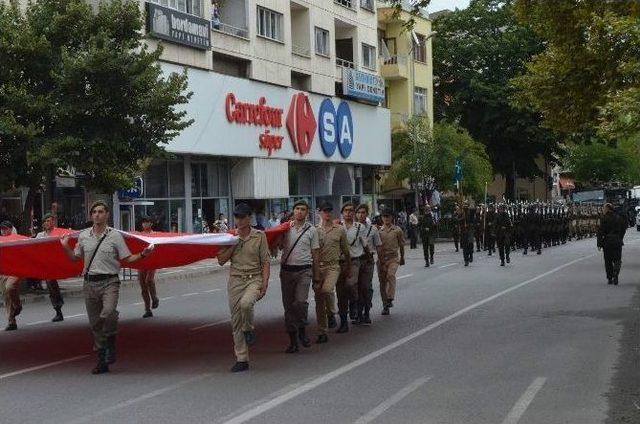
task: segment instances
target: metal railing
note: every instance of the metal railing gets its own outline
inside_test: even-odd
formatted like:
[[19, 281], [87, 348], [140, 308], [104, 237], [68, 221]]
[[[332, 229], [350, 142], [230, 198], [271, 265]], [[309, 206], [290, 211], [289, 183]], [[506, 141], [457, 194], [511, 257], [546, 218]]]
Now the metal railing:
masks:
[[228, 34], [247, 39], [249, 39], [248, 28], [242, 28], [233, 26], [222, 22], [218, 22], [212, 21], [211, 24], [213, 30], [219, 31]]
[[406, 55], [394, 55], [387, 58], [381, 57], [381, 62], [382, 60], [383, 65], [403, 65], [403, 66], [407, 65], [408, 61], [408, 56]]
[[355, 63], [341, 58], [336, 58], [336, 65], [340, 67], [347, 68], [355, 69]]
[[308, 58], [310, 57], [310, 51], [309, 47], [306, 47], [302, 46], [292, 43], [292, 53], [301, 56]]
[[354, 9], [354, 0], [334, 0], [334, 3], [338, 4], [342, 6], [350, 9]]

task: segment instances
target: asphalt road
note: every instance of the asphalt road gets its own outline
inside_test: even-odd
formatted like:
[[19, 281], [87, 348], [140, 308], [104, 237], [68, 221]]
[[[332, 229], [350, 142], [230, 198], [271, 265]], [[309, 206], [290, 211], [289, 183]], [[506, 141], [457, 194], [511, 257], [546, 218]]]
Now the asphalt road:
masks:
[[[224, 274], [160, 284], [161, 303], [153, 319], [142, 319], [141, 297], [133, 287], [121, 291], [119, 358], [108, 375], [96, 376], [88, 374], [95, 361], [82, 299], [67, 299], [64, 323], [49, 323], [53, 311], [43, 302], [27, 304], [19, 319], [19, 331], [0, 333], [0, 423], [306, 423], [486, 423], [491, 424], [640, 423], [640, 258], [640, 236], [629, 230], [620, 283], [618, 287], [606, 285], [601, 257], [592, 239], [544, 250], [542, 256], [514, 253], [511, 265], [499, 268], [497, 258], [479, 254], [469, 268], [462, 266], [462, 256], [449, 250], [437, 254], [435, 267], [424, 269], [420, 250], [409, 250], [407, 265], [400, 268], [397, 298], [390, 317], [380, 316], [380, 299], [376, 288], [373, 326], [353, 328], [346, 335], [330, 334], [329, 344], [313, 346], [294, 356], [282, 353], [287, 345], [276, 266], [267, 297], [256, 306], [258, 342], [251, 352], [251, 371], [234, 375], [228, 371], [233, 363]], [[310, 319], [315, 324], [314, 306], [311, 300]]]

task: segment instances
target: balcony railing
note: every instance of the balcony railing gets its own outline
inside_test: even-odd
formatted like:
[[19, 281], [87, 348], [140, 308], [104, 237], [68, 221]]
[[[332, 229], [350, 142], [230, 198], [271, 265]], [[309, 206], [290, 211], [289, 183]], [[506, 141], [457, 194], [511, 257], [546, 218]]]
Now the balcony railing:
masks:
[[355, 9], [354, 5], [355, 1], [356, 0], [334, 0], [334, 3], [338, 4], [344, 7], [351, 9]]
[[211, 25], [213, 30], [219, 31], [224, 33], [243, 38], [249, 39], [248, 28], [243, 28], [237, 27], [218, 21], [212, 20]]
[[292, 43], [292, 53], [301, 56], [308, 58], [310, 57], [310, 51], [309, 47], [306, 47], [302, 46]]
[[368, 10], [372, 12], [375, 12], [374, 0], [360, 0], [360, 7], [364, 9]]
[[336, 58], [336, 65], [340, 67], [347, 68], [355, 69], [355, 63], [341, 58]]
[[394, 55], [386, 58], [382, 57], [381, 56], [381, 60], [383, 64], [384, 65], [407, 65], [408, 60], [408, 56], [406, 55]]

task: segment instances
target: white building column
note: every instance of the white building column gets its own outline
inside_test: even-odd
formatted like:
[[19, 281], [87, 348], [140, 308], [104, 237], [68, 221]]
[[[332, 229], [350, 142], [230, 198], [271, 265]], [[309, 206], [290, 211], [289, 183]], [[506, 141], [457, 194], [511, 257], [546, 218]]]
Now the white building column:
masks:
[[191, 182], [192, 178], [191, 165], [191, 155], [183, 155], [184, 165], [184, 174], [185, 208], [185, 232], [189, 233], [193, 233], [193, 224], [192, 195]]

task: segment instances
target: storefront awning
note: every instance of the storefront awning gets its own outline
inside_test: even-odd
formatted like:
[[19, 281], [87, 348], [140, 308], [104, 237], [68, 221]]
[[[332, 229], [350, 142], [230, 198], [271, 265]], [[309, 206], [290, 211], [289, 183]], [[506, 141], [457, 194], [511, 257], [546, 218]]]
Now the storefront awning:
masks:
[[561, 191], [562, 190], [574, 190], [575, 188], [575, 183], [574, 179], [570, 177], [560, 176], [559, 183]]

